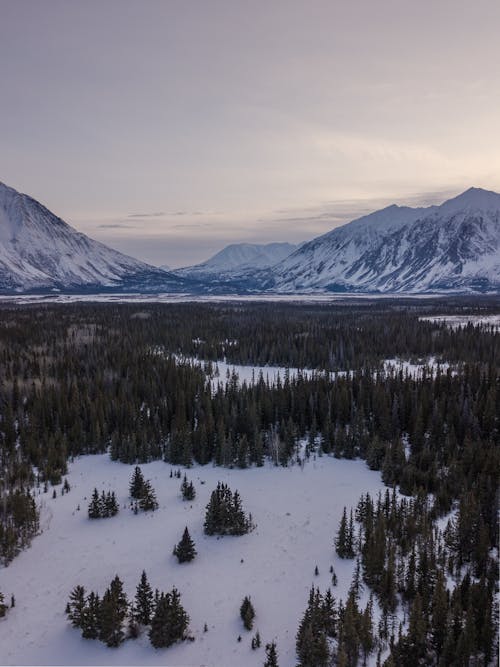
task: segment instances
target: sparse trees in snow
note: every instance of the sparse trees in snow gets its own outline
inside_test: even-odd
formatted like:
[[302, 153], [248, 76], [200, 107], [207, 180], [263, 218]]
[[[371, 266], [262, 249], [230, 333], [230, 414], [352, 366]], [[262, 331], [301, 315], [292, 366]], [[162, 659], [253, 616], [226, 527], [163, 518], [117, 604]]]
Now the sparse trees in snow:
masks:
[[177, 558], [179, 563], [189, 562], [195, 558], [197, 552], [196, 551], [194, 542], [191, 538], [187, 527], [186, 526], [182, 537], [177, 545], [173, 548], [173, 553]]

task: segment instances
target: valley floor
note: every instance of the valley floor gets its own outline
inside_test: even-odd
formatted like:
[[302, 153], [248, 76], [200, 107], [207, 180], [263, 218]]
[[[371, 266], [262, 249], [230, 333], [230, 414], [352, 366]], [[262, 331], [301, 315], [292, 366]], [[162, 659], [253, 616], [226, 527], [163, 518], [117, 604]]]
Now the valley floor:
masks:
[[[198, 494], [193, 502], [183, 502], [179, 492], [181, 480], [170, 476], [171, 465], [159, 461], [141, 466], [144, 476], [152, 481], [160, 506], [158, 512], [134, 514], [129, 508], [128, 487], [133, 467], [110, 461], [107, 455], [81, 457], [71, 464], [68, 476], [71, 492], [52, 498], [52, 489], [36, 498], [42, 505], [42, 534], [6, 568], [0, 570], [0, 588], [8, 601], [13, 593], [17, 604], [0, 623], [0, 664], [5, 665], [173, 665], [256, 666], [264, 664], [264, 644], [276, 639], [280, 667], [296, 665], [295, 636], [312, 584], [324, 592], [331, 584], [330, 565], [334, 565], [339, 584], [331, 589], [335, 598], [346, 598], [355, 561], [341, 561], [334, 553], [333, 543], [344, 506], [355, 506], [362, 492], [375, 495], [384, 488], [379, 473], [370, 471], [364, 462], [340, 460], [325, 456], [310, 459], [305, 465], [285, 468], [269, 466], [244, 470], [196, 466], [186, 471]], [[168, 592], [175, 585], [182, 595], [181, 601], [191, 618], [190, 629], [195, 641], [155, 651], [145, 634], [113, 650], [96, 641], [82, 639], [78, 630], [71, 628], [64, 614], [69, 593], [77, 583], [102, 594], [116, 573], [121, 577], [130, 600], [144, 568], [152, 586]], [[251, 513], [258, 527], [243, 537], [208, 537], [203, 534], [204, 509], [218, 480], [241, 492], [244, 510]], [[87, 507], [93, 488], [116, 491], [120, 504], [120, 514], [110, 519], [88, 520]], [[171, 552], [187, 525], [199, 553], [193, 562], [179, 565]], [[250, 595], [256, 611], [254, 632], [245, 631], [238, 613], [243, 596]], [[260, 632], [263, 647], [253, 652], [249, 644], [256, 629]], [[320, 575], [313, 575], [316, 564]]]

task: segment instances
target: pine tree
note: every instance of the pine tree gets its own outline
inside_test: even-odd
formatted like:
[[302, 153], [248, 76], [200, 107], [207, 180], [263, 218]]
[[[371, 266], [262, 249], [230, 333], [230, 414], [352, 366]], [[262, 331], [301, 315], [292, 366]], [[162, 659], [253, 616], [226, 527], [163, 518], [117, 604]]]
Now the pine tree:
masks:
[[91, 519], [96, 519], [101, 517], [101, 505], [99, 495], [96, 487], [92, 495], [91, 501], [88, 507], [88, 517]]
[[185, 474], [181, 486], [181, 492], [183, 500], [190, 501], [194, 500], [196, 493], [193, 483], [190, 480], [189, 483]]
[[99, 635], [100, 619], [101, 605], [99, 597], [96, 593], [91, 592], [87, 598], [85, 606], [82, 615], [81, 627], [82, 631], [82, 637], [88, 639], [96, 639]]
[[139, 506], [142, 511], [154, 511], [158, 508], [158, 504], [155, 492], [150, 483], [148, 479], [144, 483], [142, 495], [139, 501]]
[[252, 629], [255, 616], [255, 611], [250, 599], [249, 596], [245, 596], [240, 608], [240, 616], [243, 621], [244, 626], [246, 630], [250, 631]]
[[352, 510], [351, 513], [349, 524], [347, 518], [347, 512], [346, 507], [344, 507], [343, 514], [340, 522], [339, 529], [335, 542], [336, 553], [340, 558], [347, 559], [353, 558], [355, 554], [354, 550], [353, 521]]
[[151, 628], [149, 632], [149, 637], [152, 645], [156, 648], [168, 647], [174, 643], [185, 639], [189, 623], [189, 618], [185, 611], [180, 603], [180, 596], [177, 590], [174, 588], [171, 593], [161, 593], [156, 604], [154, 615], [151, 622]]
[[146, 572], [143, 570], [140, 581], [137, 587], [136, 591], [134, 609], [134, 617], [137, 622], [143, 625], [150, 625], [153, 612], [153, 592], [147, 578]]
[[123, 629], [123, 624], [127, 614], [128, 608], [128, 603], [127, 598], [123, 590], [123, 585], [117, 574], [104, 594], [100, 607], [100, 626], [99, 639], [105, 643], [110, 647], [116, 647], [123, 642], [125, 637]]
[[278, 656], [276, 646], [276, 644], [273, 640], [273, 642], [266, 644], [266, 659], [264, 663], [263, 667], [278, 667]]
[[6, 604], [4, 602], [4, 597], [3, 593], [0, 592], [0, 618], [4, 617], [6, 614], [8, 608]]
[[83, 613], [86, 605], [85, 594], [85, 590], [83, 586], [77, 585], [71, 592], [69, 602], [66, 609], [66, 612], [73, 627], [82, 628], [82, 623]]
[[141, 470], [139, 466], [136, 466], [130, 482], [129, 493], [131, 497], [137, 500], [141, 499], [143, 497], [145, 481]]
[[173, 550], [173, 554], [177, 557], [179, 563], [188, 562], [194, 559], [196, 555], [196, 551], [194, 542], [191, 538], [187, 527], [186, 526], [183, 535], [179, 543], [175, 546]]

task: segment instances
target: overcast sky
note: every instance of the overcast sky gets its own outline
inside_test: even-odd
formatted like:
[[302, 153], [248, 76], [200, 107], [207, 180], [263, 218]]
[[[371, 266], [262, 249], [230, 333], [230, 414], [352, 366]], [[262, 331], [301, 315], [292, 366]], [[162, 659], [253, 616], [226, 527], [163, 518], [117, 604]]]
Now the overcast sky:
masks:
[[500, 1], [491, 0], [0, 0], [0, 180], [38, 199], [79, 230], [150, 263], [177, 266], [199, 262], [230, 242], [303, 241], [370, 210], [392, 203], [437, 203], [473, 185], [500, 191]]

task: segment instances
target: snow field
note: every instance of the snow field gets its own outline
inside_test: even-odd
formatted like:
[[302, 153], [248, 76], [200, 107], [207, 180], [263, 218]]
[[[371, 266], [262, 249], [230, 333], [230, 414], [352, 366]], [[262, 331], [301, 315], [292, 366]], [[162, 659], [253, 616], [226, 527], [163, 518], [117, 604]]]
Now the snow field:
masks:
[[[128, 485], [134, 467], [113, 462], [105, 455], [81, 457], [71, 464], [68, 476], [71, 492], [53, 499], [51, 491], [36, 497], [42, 504], [42, 534], [6, 568], [0, 569], [0, 587], [8, 601], [13, 593], [17, 604], [0, 624], [0, 664], [17, 665], [180, 665], [255, 666], [263, 664], [265, 643], [276, 639], [281, 667], [296, 665], [295, 636], [311, 585], [318, 586], [323, 593], [331, 583], [330, 565], [334, 565], [339, 584], [331, 590], [336, 598], [346, 598], [355, 561], [342, 561], [335, 556], [333, 543], [344, 505], [354, 507], [362, 493], [376, 494], [384, 488], [379, 473], [370, 471], [363, 461], [338, 460], [325, 456], [309, 460], [304, 466], [251, 468], [246, 470], [196, 466], [186, 471], [198, 494], [193, 502], [181, 501], [179, 478], [169, 478], [171, 465], [158, 461], [141, 466], [144, 476], [152, 481], [160, 506], [158, 512], [134, 514], [129, 508]], [[117, 649], [106, 648], [101, 642], [82, 639], [79, 631], [70, 627], [64, 612], [70, 591], [77, 583], [102, 594], [116, 573], [121, 578], [129, 598], [133, 598], [142, 569], [146, 570], [151, 585], [167, 592], [175, 585], [181, 593], [183, 605], [190, 616], [190, 631], [196, 640], [155, 651], [144, 632], [138, 640], [128, 640]], [[257, 526], [252, 533], [239, 537], [208, 537], [203, 534], [204, 509], [218, 480], [241, 492], [244, 510], [251, 513]], [[118, 516], [108, 519], [88, 520], [87, 507], [93, 488], [116, 491], [121, 507]], [[187, 525], [199, 553], [193, 562], [179, 565], [171, 551]], [[238, 611], [244, 595], [250, 595], [256, 612], [253, 632], [245, 632]], [[260, 633], [263, 647], [252, 652], [249, 642], [257, 629]], [[320, 576], [313, 576], [317, 564]]]

